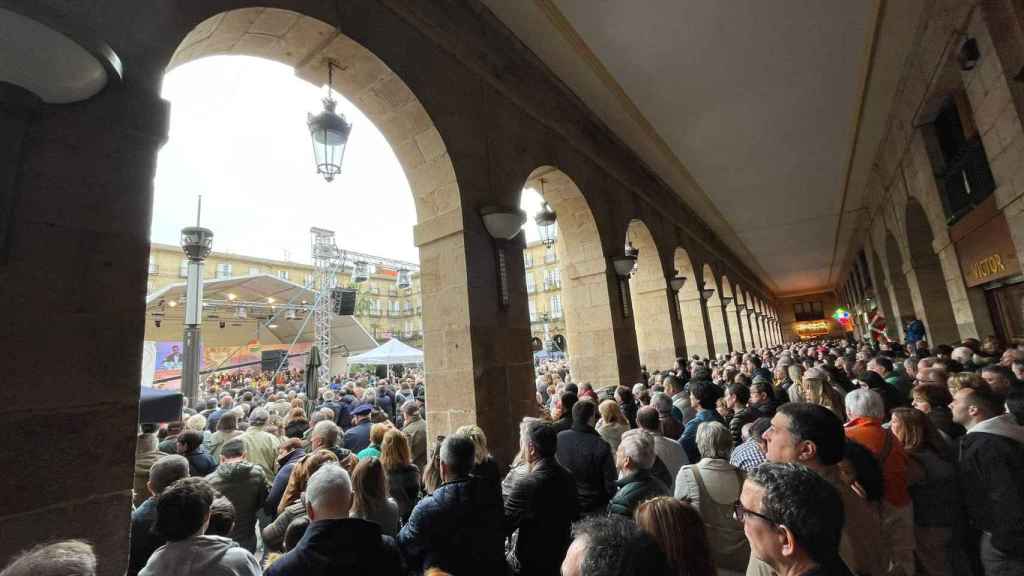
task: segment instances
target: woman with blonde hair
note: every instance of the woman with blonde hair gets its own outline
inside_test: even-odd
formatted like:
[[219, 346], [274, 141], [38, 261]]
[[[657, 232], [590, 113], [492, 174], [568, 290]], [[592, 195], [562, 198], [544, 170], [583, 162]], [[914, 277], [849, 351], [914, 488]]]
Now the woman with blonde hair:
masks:
[[501, 476], [500, 467], [488, 451], [486, 435], [480, 427], [475, 425], [466, 425], [458, 428], [455, 434], [466, 436], [473, 442], [475, 449], [475, 464], [471, 474], [483, 479], [500, 493]]
[[351, 478], [352, 484], [353, 500], [350, 517], [363, 519], [378, 524], [381, 528], [382, 534], [393, 537], [397, 536], [400, 525], [401, 516], [397, 502], [389, 496], [384, 468], [380, 461], [377, 457], [369, 457], [361, 460], [357, 465]]
[[403, 521], [407, 521], [412, 510], [419, 498], [420, 488], [420, 471], [412, 462], [411, 451], [408, 440], [404, 433], [396, 429], [392, 429], [387, 431], [381, 444], [381, 454], [380, 458], [388, 483], [389, 493], [398, 504]]
[[424, 492], [428, 495], [432, 494], [442, 484], [442, 480], [440, 470], [440, 458], [441, 446], [444, 440], [445, 436], [437, 436], [435, 442], [431, 448], [428, 461], [423, 471], [422, 481]]
[[706, 531], [700, 514], [689, 504], [668, 496], [659, 496], [641, 503], [633, 514], [636, 524], [656, 541], [667, 557], [671, 576], [716, 576], [717, 572], [712, 558]]
[[370, 435], [370, 444], [355, 455], [361, 460], [371, 457], [379, 458], [381, 453], [380, 448], [387, 431], [393, 428], [390, 423], [384, 422], [372, 424]]
[[[841, 421], [847, 421], [843, 396], [832, 386], [828, 374], [823, 370], [816, 368], [812, 368], [804, 372], [801, 380], [794, 380], [794, 384], [789, 389], [788, 394], [791, 402], [803, 402], [820, 405], [827, 408], [837, 415]], [[795, 367], [800, 368], [794, 364], [791, 369]]]
[[331, 452], [323, 448], [314, 452], [303, 460], [301, 465], [296, 465], [293, 469], [289, 484], [289, 488], [294, 488], [296, 497], [286, 502], [283, 498], [278, 509], [279, 514], [276, 519], [262, 530], [262, 538], [268, 550], [277, 551], [281, 550], [285, 534], [290, 523], [296, 519], [306, 515], [304, 494], [309, 478], [324, 465], [338, 465], [338, 458]]
[[601, 416], [598, 421], [595, 428], [601, 437], [610, 445], [612, 453], [615, 454], [621, 441], [622, 434], [630, 429], [629, 423], [618, 404], [615, 400], [609, 399], [599, 403], [598, 410]]

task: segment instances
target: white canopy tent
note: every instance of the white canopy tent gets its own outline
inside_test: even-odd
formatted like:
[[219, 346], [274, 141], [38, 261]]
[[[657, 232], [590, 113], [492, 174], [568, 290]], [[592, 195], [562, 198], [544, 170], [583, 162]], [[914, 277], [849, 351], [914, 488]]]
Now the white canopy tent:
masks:
[[353, 364], [386, 365], [390, 375], [390, 366], [400, 364], [423, 364], [423, 352], [404, 343], [396, 338], [392, 338], [387, 342], [373, 350], [354, 356], [349, 357], [349, 367]]

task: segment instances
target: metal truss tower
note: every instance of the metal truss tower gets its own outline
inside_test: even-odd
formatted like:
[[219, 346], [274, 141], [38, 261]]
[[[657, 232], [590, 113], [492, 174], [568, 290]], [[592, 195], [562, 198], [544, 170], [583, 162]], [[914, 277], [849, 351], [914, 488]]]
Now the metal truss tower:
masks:
[[332, 308], [331, 293], [337, 286], [337, 272], [344, 267], [345, 253], [338, 248], [335, 242], [335, 232], [328, 230], [314, 227], [310, 229], [312, 237], [311, 253], [314, 267], [317, 296], [314, 303], [314, 329], [315, 335], [314, 344], [318, 350], [321, 364], [318, 370], [318, 382], [320, 386], [326, 386], [330, 380], [331, 346], [331, 322]]

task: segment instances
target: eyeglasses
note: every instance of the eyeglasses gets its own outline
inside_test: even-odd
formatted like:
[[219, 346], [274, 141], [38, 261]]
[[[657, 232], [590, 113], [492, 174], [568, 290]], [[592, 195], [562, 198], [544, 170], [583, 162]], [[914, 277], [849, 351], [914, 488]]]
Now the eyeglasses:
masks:
[[779, 525], [779, 523], [769, 517], [745, 508], [738, 499], [734, 504], [733, 508], [735, 520], [743, 525], [747, 516], [753, 516], [761, 519], [773, 525]]

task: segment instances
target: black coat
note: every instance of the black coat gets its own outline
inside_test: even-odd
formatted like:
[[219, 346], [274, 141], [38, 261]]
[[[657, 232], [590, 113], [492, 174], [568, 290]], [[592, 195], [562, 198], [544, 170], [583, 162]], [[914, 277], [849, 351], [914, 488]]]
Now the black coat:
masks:
[[503, 574], [505, 569], [503, 519], [503, 504], [499, 493], [480, 478], [470, 477], [446, 483], [416, 505], [410, 518], [400, 532], [397, 539], [400, 550], [410, 569], [418, 575], [433, 565], [455, 575], [489, 574]]
[[671, 495], [667, 486], [648, 470], [640, 470], [618, 481], [619, 490], [609, 503], [608, 510], [609, 514], [617, 514], [632, 519], [634, 511], [639, 504], [651, 498]]
[[370, 445], [370, 433], [372, 424], [368, 419], [359, 424], [348, 429], [344, 434], [343, 443], [344, 448], [357, 453]]
[[556, 458], [559, 463], [568, 470], [575, 480], [579, 511], [583, 514], [604, 510], [615, 490], [616, 472], [614, 460], [609, 444], [591, 426], [576, 426], [571, 429], [558, 434]]
[[386, 472], [389, 488], [389, 494], [398, 504], [400, 513], [403, 521], [407, 521], [415, 505], [418, 501], [421, 486], [419, 468], [411, 464], [397, 470]]
[[342, 574], [346, 576], [401, 576], [405, 574], [397, 548], [393, 539], [382, 535], [380, 526], [372, 522], [354, 518], [332, 520], [322, 520], [311, 523], [302, 538], [293, 550], [285, 554], [273, 563], [264, 574], [268, 576], [296, 576]]
[[201, 446], [193, 451], [182, 455], [187, 459], [189, 466], [189, 475], [203, 477], [209, 475], [217, 468], [218, 464], [210, 455], [203, 446]]
[[1024, 557], [1024, 485], [1021, 481], [1024, 476], [1024, 442], [1001, 434], [972, 431], [962, 437], [960, 447], [959, 481], [971, 526], [977, 530], [992, 533], [992, 546], [1005, 554], [1019, 558]]
[[505, 504], [505, 535], [511, 535], [518, 527], [519, 533], [516, 548], [516, 556], [520, 564], [522, 574], [545, 576], [559, 576], [561, 564], [571, 541], [570, 526], [578, 517], [575, 481], [571, 474], [552, 458], [536, 461], [531, 471], [514, 485]]

